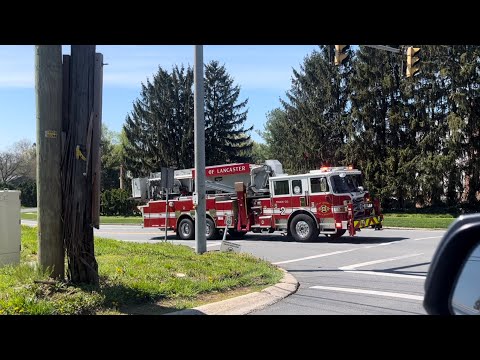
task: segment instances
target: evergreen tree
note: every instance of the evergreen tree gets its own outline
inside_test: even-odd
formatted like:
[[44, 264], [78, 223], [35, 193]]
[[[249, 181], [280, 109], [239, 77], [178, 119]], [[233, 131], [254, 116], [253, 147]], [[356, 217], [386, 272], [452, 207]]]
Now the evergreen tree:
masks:
[[101, 151], [101, 191], [119, 188], [119, 179], [120, 173], [119, 169], [122, 161], [122, 150], [120, 140], [120, 134], [108, 129], [108, 128], [104, 123], [102, 126], [102, 132], [100, 145]]
[[364, 172], [366, 186], [372, 194], [384, 200], [397, 197], [402, 207], [407, 194], [413, 154], [410, 147], [412, 141], [408, 123], [403, 115], [404, 110], [400, 90], [400, 66], [402, 60], [391, 53], [367, 47], [360, 46], [354, 65], [354, 71], [351, 81], [350, 95], [352, 107], [352, 113], [349, 131], [351, 142], [348, 148], [348, 159]]
[[480, 47], [471, 45], [460, 45], [458, 46], [443, 47], [446, 60], [442, 71], [448, 79], [450, 110], [448, 118], [449, 136], [452, 151], [457, 157], [455, 167], [460, 170], [450, 175], [455, 184], [448, 186], [448, 194], [451, 203], [455, 200], [451, 198], [457, 187], [459, 177], [463, 174], [465, 185], [465, 192], [463, 199], [471, 206], [477, 206], [480, 187], [480, 103], [480, 76], [479, 72], [480, 58]]
[[301, 142], [298, 137], [299, 131], [296, 125], [283, 109], [277, 108], [267, 114], [267, 120], [264, 126], [264, 131], [259, 132], [262, 137], [265, 141], [267, 148], [267, 154], [272, 159], [277, 159], [282, 163], [284, 171], [288, 173], [294, 173], [302, 165], [297, 163], [302, 159], [298, 155], [300, 151]]
[[431, 205], [438, 206], [443, 204], [443, 198], [448, 179], [448, 163], [451, 161], [447, 144], [447, 132], [448, 98], [447, 79], [440, 74], [442, 58], [442, 48], [438, 46], [428, 46], [421, 46], [421, 70], [418, 76], [403, 81], [403, 91], [407, 105], [411, 128], [415, 131], [415, 147], [416, 153], [414, 158], [416, 179], [415, 192], [414, 196], [417, 203], [421, 205]]
[[[348, 81], [351, 69], [352, 54], [341, 67], [334, 67], [331, 61], [331, 47], [327, 45], [321, 45], [318, 50], [306, 57], [299, 71], [293, 70], [292, 86], [286, 95], [288, 100], [281, 100], [285, 113], [281, 116], [284, 134], [272, 129], [268, 143], [274, 146], [275, 143], [280, 143], [285, 148], [280, 152], [274, 152], [292, 172], [302, 172], [317, 168], [324, 164], [339, 165], [345, 162], [344, 156], [342, 152], [347, 136], [345, 125], [348, 117]], [[285, 143], [285, 137], [290, 137], [289, 141]]]
[[471, 206], [477, 206], [480, 195], [480, 74], [479, 70], [480, 47], [465, 45], [458, 46], [420, 45], [420, 73], [410, 78], [405, 77], [405, 56], [361, 46], [347, 63], [339, 67], [332, 66], [328, 47], [324, 46], [306, 57], [300, 71], [293, 70], [292, 87], [287, 93], [287, 100], [282, 102], [283, 110], [276, 109], [269, 113], [262, 135], [266, 143], [267, 153], [274, 154], [290, 173], [301, 172], [317, 167], [320, 163], [354, 164], [363, 171], [368, 189], [376, 196], [380, 196], [384, 206], [412, 207], [416, 204], [439, 206], [446, 204], [455, 206], [461, 199]]
[[228, 74], [224, 65], [220, 66], [218, 61], [211, 61], [205, 68], [205, 145], [206, 165], [216, 165], [225, 163], [244, 162], [250, 162], [252, 145], [251, 137], [247, 133], [253, 129], [253, 126], [245, 129], [244, 124], [247, 118], [247, 110], [244, 110], [249, 100], [247, 99], [241, 102], [238, 101], [240, 94], [240, 87], [234, 84], [233, 78]]
[[269, 147], [266, 143], [262, 143], [254, 141], [252, 141], [252, 151], [251, 149], [252, 162], [256, 164], [260, 164], [264, 163], [266, 159], [272, 159], [272, 157], [270, 154]]
[[133, 110], [127, 117], [123, 129], [125, 133], [126, 140], [124, 144], [125, 167], [135, 176], [145, 176], [152, 172], [157, 172], [162, 167], [185, 168], [193, 167], [193, 69], [175, 66], [170, 74], [160, 67], [152, 82], [148, 80], [146, 85], [142, 84], [140, 98], [133, 103]]

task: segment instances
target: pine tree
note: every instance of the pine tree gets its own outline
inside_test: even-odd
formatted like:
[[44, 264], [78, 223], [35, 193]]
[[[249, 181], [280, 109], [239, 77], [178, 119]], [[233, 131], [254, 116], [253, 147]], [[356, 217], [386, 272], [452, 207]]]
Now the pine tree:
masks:
[[234, 79], [228, 74], [224, 65], [220, 65], [218, 61], [212, 61], [205, 66], [205, 143], [206, 165], [216, 165], [225, 163], [244, 162], [249, 162], [252, 158], [251, 154], [252, 144], [251, 137], [247, 133], [253, 129], [253, 126], [245, 129], [244, 124], [247, 118], [247, 110], [244, 110], [249, 100], [247, 99], [241, 102], [238, 101], [240, 94], [240, 87], [234, 84]]
[[148, 80], [146, 85], [142, 84], [141, 97], [134, 102], [132, 111], [127, 117], [123, 128], [128, 142], [124, 145], [125, 166], [136, 176], [145, 176], [152, 172], [157, 172], [162, 167], [185, 168], [193, 167], [193, 81], [193, 69], [175, 66], [170, 74], [160, 67], [152, 82]]
[[407, 106], [407, 112], [410, 116], [410, 124], [415, 133], [415, 147], [416, 153], [414, 158], [416, 179], [415, 200], [421, 205], [431, 205], [438, 206], [443, 205], [443, 199], [448, 176], [449, 162], [455, 160], [450, 158], [447, 140], [448, 91], [446, 87], [447, 79], [440, 74], [442, 58], [442, 47], [421, 45], [421, 70], [418, 76], [403, 81], [403, 92]]
[[[457, 205], [461, 199], [471, 207], [479, 206], [480, 186], [480, 73], [480, 46], [467, 46], [420, 45], [420, 73], [410, 78], [405, 77], [405, 56], [361, 46], [345, 66], [331, 67], [328, 48], [324, 46], [306, 57], [300, 71], [293, 71], [292, 86], [281, 109], [275, 109], [269, 115], [262, 136], [266, 140], [267, 151], [276, 156], [291, 173], [311, 169], [323, 162], [354, 164], [363, 171], [368, 189], [382, 200], [384, 206], [412, 207], [416, 204], [438, 206]], [[386, 200], [395, 199], [395, 204]]]
[[[252, 162], [256, 164], [263, 164], [267, 159], [271, 159], [274, 158], [270, 155], [270, 151], [269, 146], [265, 143], [258, 142], [254, 141], [252, 141], [252, 148], [251, 152], [252, 156]], [[256, 131], [257, 133], [261, 134], [263, 133], [257, 130]]]
[[270, 158], [277, 159], [282, 163], [284, 171], [288, 173], [295, 173], [299, 168], [301, 158], [299, 155], [302, 141], [298, 139], [299, 130], [294, 122], [289, 118], [284, 110], [277, 108], [267, 114], [267, 120], [264, 126], [264, 131], [259, 132], [262, 137], [265, 141], [267, 148], [267, 153]]
[[477, 206], [480, 187], [480, 108], [480, 75], [478, 70], [480, 63], [480, 47], [471, 45], [458, 45], [456, 46], [443, 47], [446, 60], [442, 69], [443, 74], [448, 80], [448, 97], [450, 108], [448, 120], [450, 147], [457, 158], [455, 166], [459, 170], [448, 176], [455, 182], [447, 188], [451, 204], [455, 199], [451, 198], [458, 186], [460, 176], [463, 174], [466, 194], [463, 198], [469, 206]]
[[408, 192], [409, 176], [414, 176], [411, 172], [411, 159], [413, 155], [410, 146], [412, 141], [408, 122], [403, 115], [404, 110], [400, 90], [400, 66], [402, 59], [391, 53], [367, 47], [360, 46], [354, 65], [354, 73], [351, 80], [350, 96], [352, 107], [352, 115], [349, 130], [349, 134], [352, 141], [349, 145], [349, 160], [363, 171], [367, 187], [371, 193], [383, 200], [396, 197], [402, 207]]
[[286, 95], [288, 100], [282, 100], [289, 129], [284, 130], [292, 132], [294, 137], [295, 149], [285, 147], [283, 151], [295, 151], [292, 155], [284, 154], [285, 159], [294, 156], [289, 164], [294, 172], [302, 172], [317, 168], [323, 164], [338, 165], [346, 162], [343, 152], [346, 141], [345, 124], [348, 117], [348, 99], [346, 91], [350, 74], [352, 53], [341, 67], [335, 67], [331, 61], [331, 46], [321, 45], [318, 50], [306, 57], [299, 71], [293, 70], [292, 86]]
[[102, 126], [102, 132], [100, 145], [101, 151], [101, 191], [119, 188], [119, 177], [120, 173], [119, 169], [122, 161], [122, 150], [120, 142], [120, 134], [108, 129], [108, 128], [104, 123]]

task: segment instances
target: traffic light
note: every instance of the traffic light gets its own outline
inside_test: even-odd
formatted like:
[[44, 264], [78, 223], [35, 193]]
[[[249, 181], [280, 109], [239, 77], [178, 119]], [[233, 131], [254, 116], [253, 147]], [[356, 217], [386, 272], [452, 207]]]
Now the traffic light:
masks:
[[408, 47], [407, 50], [407, 60], [406, 77], [411, 77], [413, 76], [420, 70], [419, 65], [420, 60], [419, 56], [420, 48]]
[[334, 63], [335, 53], [335, 45], [329, 45], [328, 47], [328, 51], [329, 63], [332, 64]]
[[348, 56], [348, 54], [347, 52], [349, 48], [349, 45], [335, 45], [335, 52], [334, 63], [336, 66], [341, 65]]

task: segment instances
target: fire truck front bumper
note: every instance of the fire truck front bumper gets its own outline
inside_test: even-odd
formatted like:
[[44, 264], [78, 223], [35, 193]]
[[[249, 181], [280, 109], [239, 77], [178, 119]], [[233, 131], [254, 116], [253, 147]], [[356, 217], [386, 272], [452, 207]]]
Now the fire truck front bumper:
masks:
[[359, 229], [369, 227], [380, 228], [382, 227], [383, 215], [374, 215], [366, 218], [358, 219], [354, 220], [353, 223], [355, 229]]

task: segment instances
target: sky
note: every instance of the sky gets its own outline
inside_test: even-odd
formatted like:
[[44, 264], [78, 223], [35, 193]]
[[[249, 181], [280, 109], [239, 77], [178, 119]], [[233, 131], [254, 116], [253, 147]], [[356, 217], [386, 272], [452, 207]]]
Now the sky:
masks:
[[[293, 68], [299, 69], [305, 57], [317, 49], [317, 45], [282, 45], [278, 46], [268, 45], [233, 45], [229, 46], [209, 45], [204, 47], [204, 61], [217, 60], [224, 65], [236, 84], [241, 87], [239, 102], [248, 98], [248, 116], [245, 126], [254, 125], [254, 130], [263, 130], [267, 113], [280, 105], [280, 98], [285, 99], [285, 94], [290, 88]], [[120, 131], [127, 115], [132, 109], [132, 104], [140, 95], [141, 83], [153, 78], [159, 66], [170, 71], [174, 65], [194, 65], [194, 45], [171, 45], [167, 46], [153, 45], [97, 45], [96, 52], [104, 54], [104, 73], [102, 121], [111, 130]], [[24, 139], [35, 142], [36, 134], [35, 94], [34, 83], [34, 45], [0, 45], [0, 151], [4, 151], [14, 143]], [[250, 134], [255, 141], [264, 142], [253, 130]], [[70, 54], [70, 46], [62, 46], [62, 54]]]

